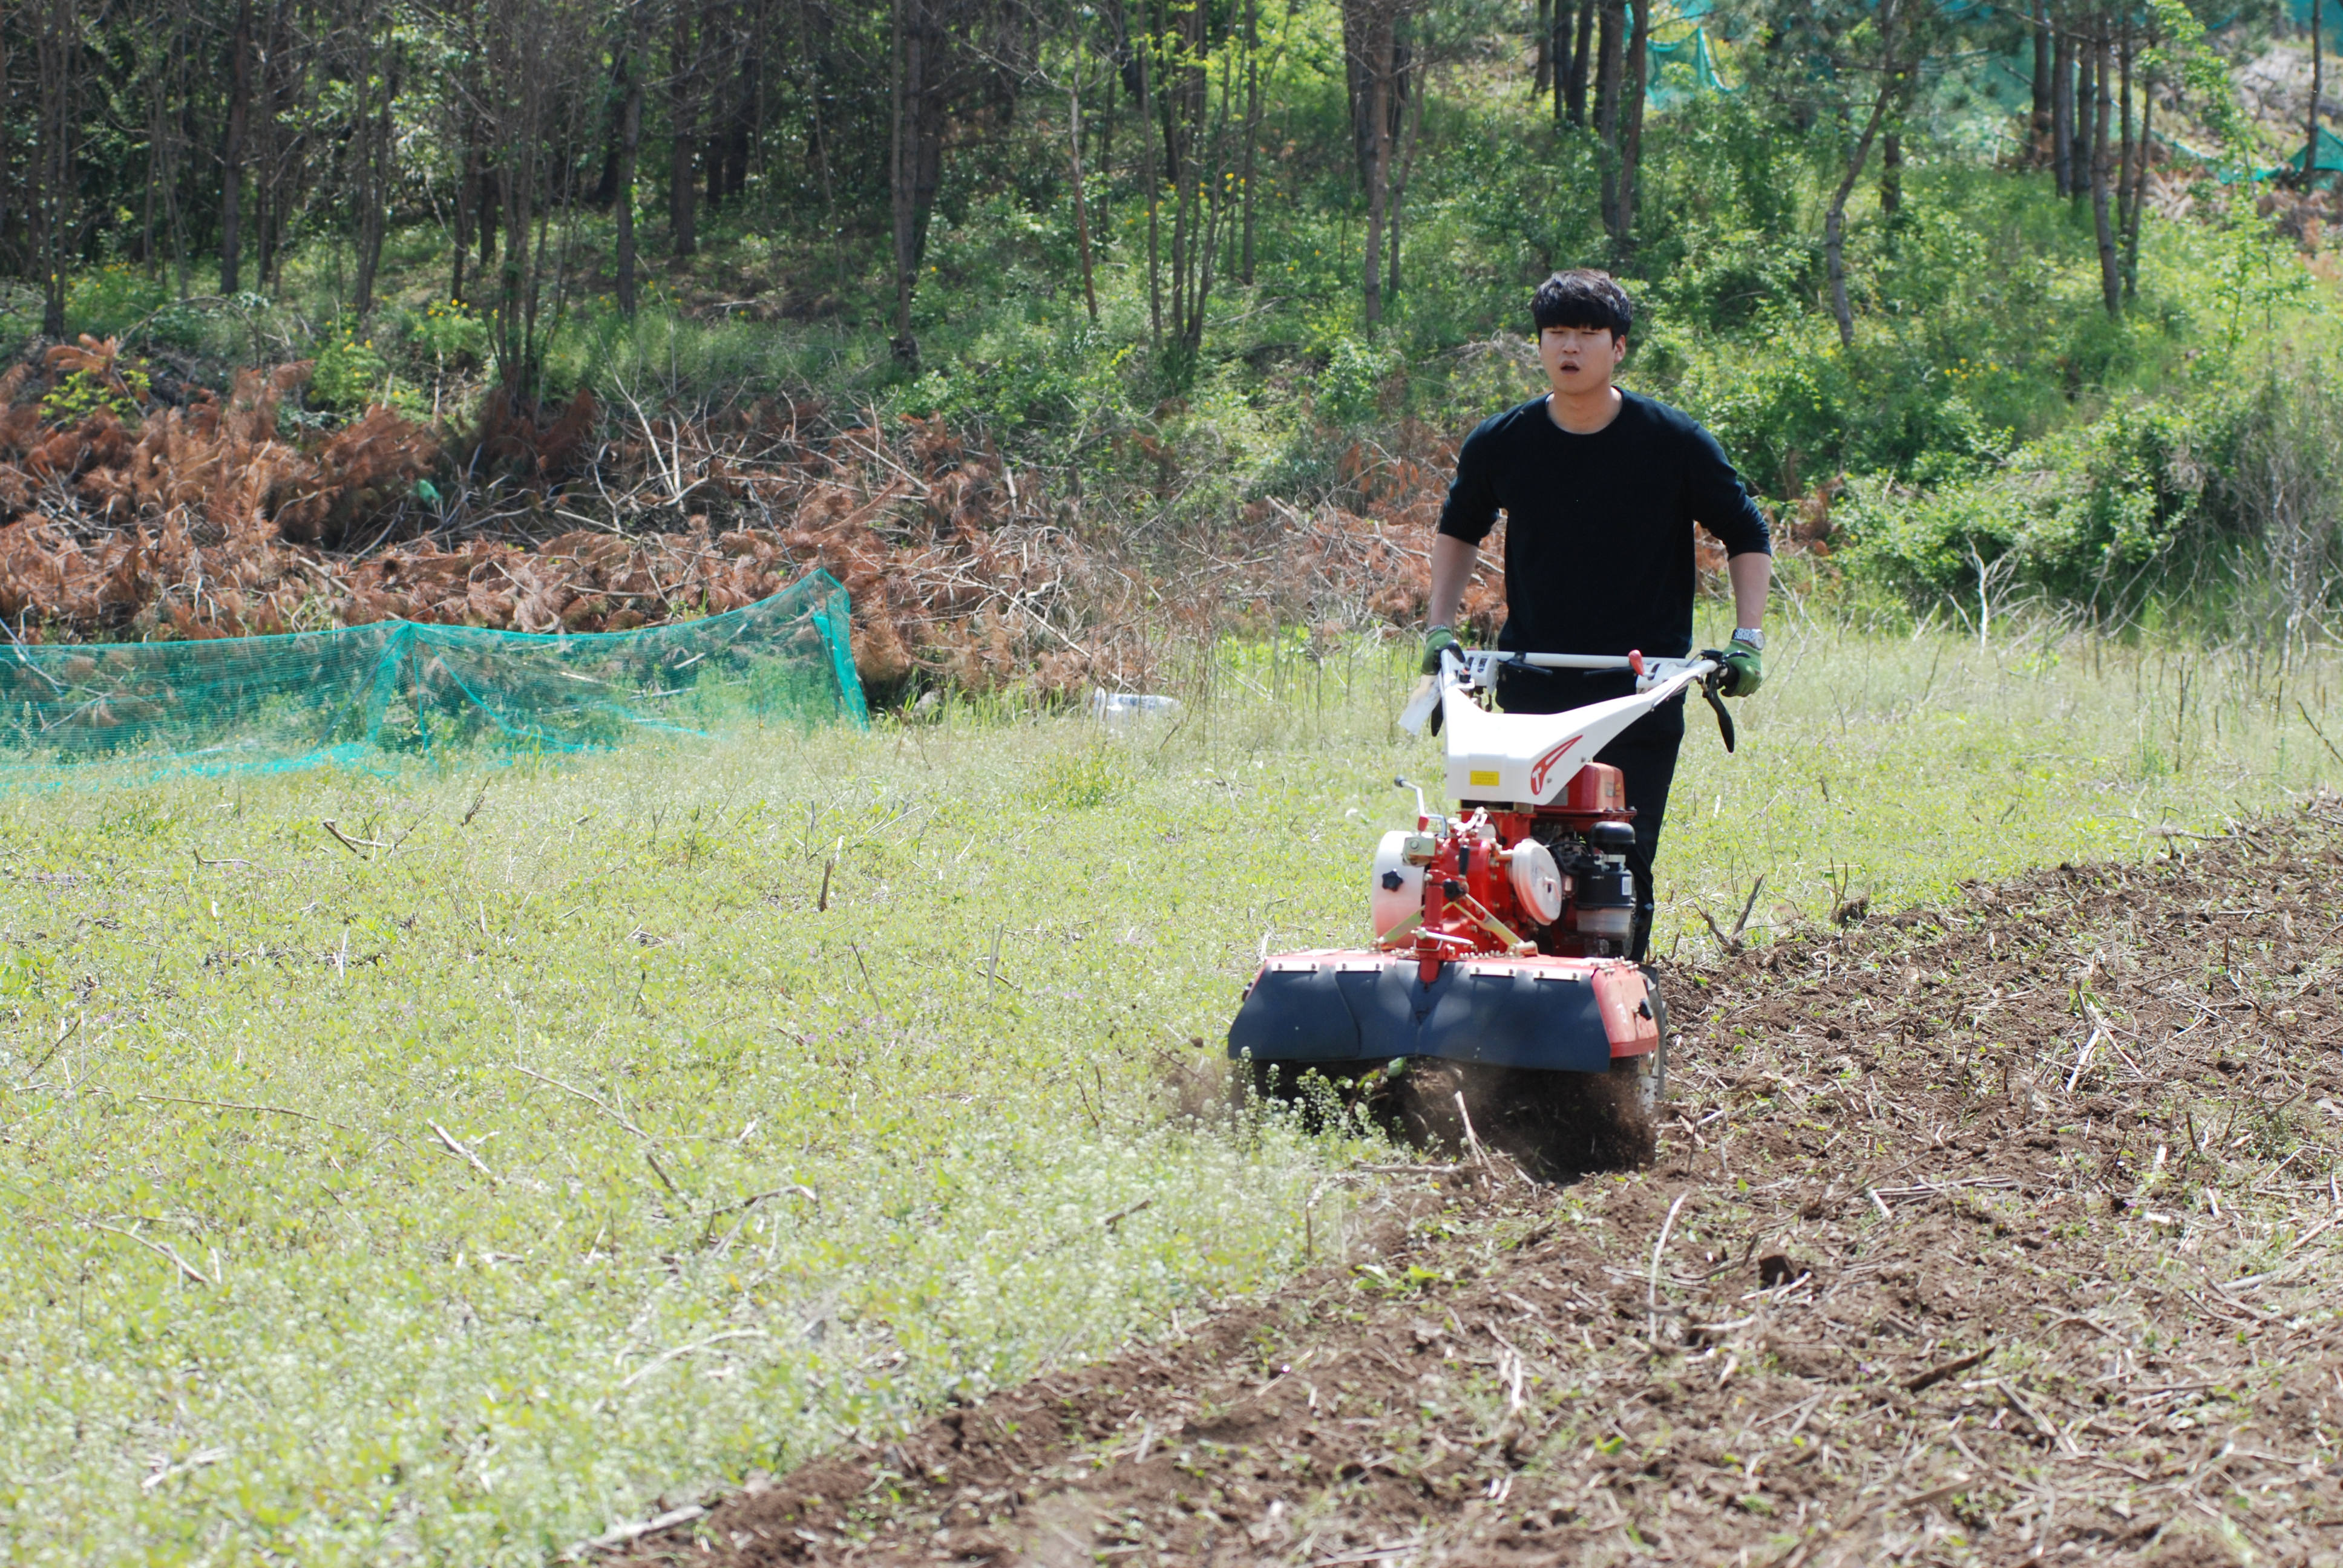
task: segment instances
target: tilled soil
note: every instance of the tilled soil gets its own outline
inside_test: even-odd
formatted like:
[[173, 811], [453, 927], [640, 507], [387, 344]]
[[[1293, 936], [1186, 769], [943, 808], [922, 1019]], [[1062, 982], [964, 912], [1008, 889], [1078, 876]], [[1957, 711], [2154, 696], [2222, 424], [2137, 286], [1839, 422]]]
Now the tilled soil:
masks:
[[2343, 1430], [2343, 1191], [2337, 1184], [2343, 1070], [2343, 804], [2329, 799], [2214, 841], [2177, 835], [2149, 862], [2059, 869], [1966, 892], [1959, 903], [1796, 938], [1668, 976], [1678, 1030], [1656, 1163], [1644, 1171], [1535, 1184], [1500, 1159], [1361, 1175], [1375, 1193], [1342, 1256], [1179, 1337], [952, 1410], [902, 1442], [838, 1453], [625, 1546], [630, 1562], [1417, 1564], [1459, 1563], [2343, 1563], [2338, 1432]]

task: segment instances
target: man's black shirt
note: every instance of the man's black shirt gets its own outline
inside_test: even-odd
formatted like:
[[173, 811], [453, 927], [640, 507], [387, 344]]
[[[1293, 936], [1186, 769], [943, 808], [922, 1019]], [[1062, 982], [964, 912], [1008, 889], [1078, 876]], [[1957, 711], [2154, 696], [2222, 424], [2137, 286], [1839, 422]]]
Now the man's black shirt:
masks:
[[1769, 527], [1716, 441], [1696, 421], [1673, 407], [1622, 389], [1622, 407], [1612, 423], [1593, 435], [1574, 435], [1554, 425], [1543, 397], [1490, 418], [1466, 437], [1438, 531], [1477, 546], [1493, 527], [1501, 508], [1507, 517], [1504, 568], [1508, 620], [1497, 642], [1507, 650], [1681, 657], [1690, 651], [1695, 583], [1694, 523], [1706, 528], [1732, 555], [1771, 549]]

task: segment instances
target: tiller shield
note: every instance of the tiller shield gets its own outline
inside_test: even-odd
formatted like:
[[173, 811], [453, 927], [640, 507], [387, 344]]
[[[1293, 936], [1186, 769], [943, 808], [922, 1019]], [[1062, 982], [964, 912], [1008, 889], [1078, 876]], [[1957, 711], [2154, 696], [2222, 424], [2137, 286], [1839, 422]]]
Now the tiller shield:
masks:
[[1423, 1057], [1489, 1066], [1588, 1073], [1607, 1072], [1614, 1060], [1651, 1052], [1660, 1039], [1644, 972], [1624, 960], [1484, 955], [1438, 964], [1428, 980], [1415, 959], [1353, 951], [1314, 950], [1274, 956], [1262, 965], [1230, 1031], [1231, 1054], [1258, 1062], [1332, 1066]]
[[[1634, 832], [1619, 770], [1591, 759], [1642, 715], [1721, 671], [1716, 660], [1473, 653], [1443, 658], [1442, 673], [1402, 719], [1413, 730], [1437, 712], [1446, 745], [1446, 784], [1460, 802], [1454, 818], [1431, 810], [1419, 789], [1416, 830], [1385, 833], [1373, 863], [1369, 906], [1377, 939], [1372, 950], [1319, 950], [1266, 956], [1229, 1031], [1229, 1054], [1288, 1079], [1309, 1070], [1430, 1059], [1488, 1068], [1589, 1074], [1632, 1070], [1647, 1101], [1662, 1091], [1665, 1010], [1644, 969], [1626, 956], [1634, 935]], [[1483, 706], [1503, 665], [1634, 671], [1636, 693], [1554, 715], [1503, 715]]]

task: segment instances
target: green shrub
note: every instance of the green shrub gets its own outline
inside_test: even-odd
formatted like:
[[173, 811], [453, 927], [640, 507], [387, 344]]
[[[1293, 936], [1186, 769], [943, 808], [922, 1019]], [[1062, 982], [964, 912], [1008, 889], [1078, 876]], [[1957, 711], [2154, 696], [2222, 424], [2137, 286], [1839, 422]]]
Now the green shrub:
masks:
[[1839, 558], [1851, 573], [1891, 587], [1913, 601], [1976, 604], [1981, 587], [1990, 594], [2028, 588], [2098, 613], [2128, 613], [2140, 608], [2171, 556], [2215, 550], [2237, 528], [2207, 483], [2236, 447], [2248, 407], [2236, 397], [2203, 396], [2137, 402], [2019, 448], [1996, 465], [1925, 488], [1903, 484], [1885, 473], [1855, 479], [1833, 514]]
[[465, 368], [485, 363], [490, 347], [488, 325], [459, 300], [435, 300], [419, 314], [410, 314], [404, 324], [407, 341], [441, 368]]
[[371, 404], [388, 400], [389, 369], [386, 357], [376, 348], [371, 336], [360, 339], [354, 328], [346, 327], [318, 348], [308, 396], [311, 404], [341, 411], [358, 411]]
[[144, 322], [169, 302], [170, 293], [161, 278], [150, 277], [128, 263], [116, 262], [90, 269], [73, 277], [66, 287], [66, 319], [69, 330], [102, 337], [119, 336]]
[[1134, 372], [1138, 346], [1116, 342], [1079, 317], [1061, 324], [1028, 324], [1021, 320], [1003, 321], [976, 337], [948, 362], [933, 361], [900, 397], [901, 411], [924, 417], [941, 416], [953, 425], [976, 426], [1003, 437], [1024, 431], [1027, 439], [1072, 430], [1124, 403], [1126, 377]]
[[1387, 342], [1379, 345], [1345, 335], [1332, 345], [1325, 367], [1316, 377], [1317, 410], [1322, 417], [1346, 422], [1362, 418], [1375, 412], [1392, 381], [1403, 372], [1403, 359], [1397, 348]]
[[61, 424], [71, 425], [103, 410], [127, 423], [137, 419], [142, 412], [142, 397], [150, 384], [147, 373], [138, 366], [116, 364], [112, 379], [80, 367], [70, 372], [63, 382], [42, 397], [44, 417]]

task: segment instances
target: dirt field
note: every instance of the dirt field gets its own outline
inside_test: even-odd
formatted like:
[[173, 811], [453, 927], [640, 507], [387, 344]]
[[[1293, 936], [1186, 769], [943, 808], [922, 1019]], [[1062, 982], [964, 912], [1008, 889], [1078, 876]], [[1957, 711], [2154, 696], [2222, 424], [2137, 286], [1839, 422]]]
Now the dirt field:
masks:
[[581, 1556], [719, 1563], [974, 1562], [1392, 1564], [1516, 1562], [2310, 1563], [2343, 1561], [2337, 1432], [2343, 1429], [2343, 1206], [2336, 1157], [2343, 1110], [2343, 803], [2330, 799], [2214, 842], [2181, 836], [2150, 863], [2060, 869], [1676, 972], [1674, 1094], [1651, 1169], [1534, 1185], [1503, 1162], [1431, 1166], [1385, 1189], [1332, 1259], [1270, 1299], [1232, 1304], [1179, 1337], [954, 1410], [901, 1442], [844, 1452], [643, 1533], [622, 1531]]

